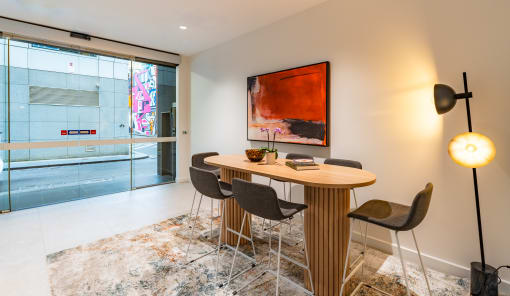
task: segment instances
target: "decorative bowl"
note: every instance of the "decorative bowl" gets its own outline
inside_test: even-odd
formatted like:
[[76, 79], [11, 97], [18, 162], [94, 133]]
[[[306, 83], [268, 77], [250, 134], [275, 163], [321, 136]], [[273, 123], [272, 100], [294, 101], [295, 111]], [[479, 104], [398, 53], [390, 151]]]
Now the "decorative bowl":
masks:
[[248, 159], [252, 162], [258, 162], [260, 161], [264, 158], [265, 154], [265, 150], [261, 149], [246, 149], [245, 152]]

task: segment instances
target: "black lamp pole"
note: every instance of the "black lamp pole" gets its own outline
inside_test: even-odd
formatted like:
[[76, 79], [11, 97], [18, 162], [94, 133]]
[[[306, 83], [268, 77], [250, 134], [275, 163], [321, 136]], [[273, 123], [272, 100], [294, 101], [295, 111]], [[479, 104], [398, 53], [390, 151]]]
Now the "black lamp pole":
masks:
[[[475, 196], [476, 205], [477, 219], [478, 226], [479, 242], [481, 256], [482, 270], [485, 273], [485, 258], [483, 240], [482, 227], [480, 207], [479, 198], [478, 186], [477, 177], [477, 173], [476, 168], [472, 168]], [[465, 99], [468, 123], [468, 128], [469, 132], [472, 132], [471, 114], [470, 110], [469, 97], [464, 98]], [[468, 93], [467, 76], [466, 72], [463, 72], [464, 91], [467, 95]]]

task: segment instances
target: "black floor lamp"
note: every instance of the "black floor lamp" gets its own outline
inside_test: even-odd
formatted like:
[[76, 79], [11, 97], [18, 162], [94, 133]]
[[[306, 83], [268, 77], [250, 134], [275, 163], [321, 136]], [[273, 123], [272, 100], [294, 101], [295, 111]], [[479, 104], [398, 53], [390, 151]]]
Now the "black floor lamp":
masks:
[[469, 99], [472, 98], [472, 93], [468, 91], [466, 71], [463, 73], [464, 87], [464, 93], [457, 93], [449, 86], [437, 83], [434, 87], [434, 98], [436, 110], [438, 114], [443, 114], [451, 110], [455, 105], [458, 99], [465, 99], [467, 114], [469, 132], [460, 134], [453, 138], [450, 142], [448, 149], [449, 154], [454, 161], [459, 164], [466, 167], [472, 168], [473, 179], [475, 195], [478, 229], [481, 258], [481, 262], [471, 262], [471, 295], [498, 295], [498, 275], [496, 269], [485, 262], [482, 228], [480, 209], [477, 174], [476, 168], [481, 167], [492, 161], [495, 156], [495, 147], [491, 140], [487, 137], [481, 134], [472, 132], [471, 117]]

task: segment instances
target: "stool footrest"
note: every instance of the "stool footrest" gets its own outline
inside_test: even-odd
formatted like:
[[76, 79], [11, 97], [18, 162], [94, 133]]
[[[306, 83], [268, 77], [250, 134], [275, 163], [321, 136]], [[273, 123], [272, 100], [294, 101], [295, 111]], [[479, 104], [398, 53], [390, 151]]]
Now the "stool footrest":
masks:
[[[249, 260], [251, 262], [256, 264], [257, 263], [255, 258], [253, 258], [247, 255], [240, 251], [238, 251], [238, 254]], [[235, 251], [235, 248], [227, 244], [223, 244], [222, 246], [226, 247], [232, 251], [236, 252]]]
[[[297, 265], [302, 268], [306, 270], [308, 270], [308, 267], [302, 263], [297, 261], [292, 258], [289, 257], [284, 254], [280, 253], [280, 257], [292, 263]], [[275, 255], [278, 255], [278, 252], [272, 249], [270, 249], [270, 252]]]
[[352, 277], [359, 269], [360, 268], [362, 267], [364, 263], [364, 259], [363, 259], [361, 260], [360, 260], [358, 264], [353, 268], [355, 269], [352, 269], [345, 279], [345, 282], [348, 282]]
[[352, 292], [350, 295], [351, 296], [352, 296], [356, 295], [363, 286], [364, 286], [370, 289], [374, 290], [379, 293], [383, 295], [390, 296], [395, 296], [374, 286], [364, 282], [360, 282]]
[[226, 227], [226, 230], [237, 235], [238, 236], [240, 236], [245, 239], [249, 241], [251, 241], [251, 238], [243, 234], [228, 227]]

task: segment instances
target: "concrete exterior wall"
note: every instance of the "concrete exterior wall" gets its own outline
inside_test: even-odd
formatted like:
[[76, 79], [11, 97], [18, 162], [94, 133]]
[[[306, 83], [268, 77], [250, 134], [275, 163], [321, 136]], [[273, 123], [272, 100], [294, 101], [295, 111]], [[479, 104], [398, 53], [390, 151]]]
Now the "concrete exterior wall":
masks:
[[[98, 56], [88, 56], [72, 53], [31, 47], [29, 44], [12, 41], [10, 52], [10, 76], [11, 89], [10, 120], [11, 142], [62, 141], [84, 139], [88, 140], [129, 138], [129, 120], [130, 116], [129, 99], [129, 61], [115, 58]], [[99, 91], [99, 107], [63, 106], [29, 103], [29, 86], [35, 86], [93, 91]], [[11, 151], [11, 161], [19, 161], [121, 154], [129, 154], [129, 145], [110, 145], [93, 147], [61, 147], [55, 148]], [[0, 52], [0, 100], [1, 140], [5, 142], [7, 138], [7, 125], [6, 64], [3, 52]], [[94, 129], [98, 134], [92, 135], [61, 136], [60, 131], [69, 129]], [[4, 52], [5, 45], [0, 44]]]

